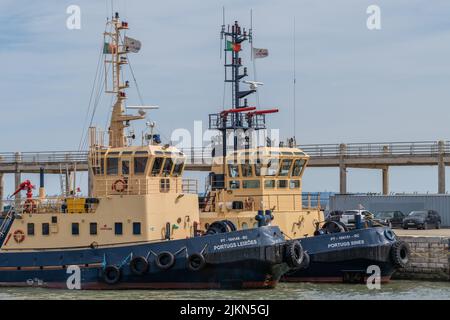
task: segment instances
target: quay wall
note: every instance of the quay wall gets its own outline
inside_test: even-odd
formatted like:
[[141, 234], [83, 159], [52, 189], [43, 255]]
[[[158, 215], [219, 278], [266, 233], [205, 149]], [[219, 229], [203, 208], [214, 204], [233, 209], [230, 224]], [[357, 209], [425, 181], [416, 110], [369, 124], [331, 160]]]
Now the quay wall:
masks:
[[435, 236], [399, 236], [399, 238], [409, 244], [411, 253], [409, 266], [403, 269], [400, 269], [394, 273], [392, 279], [425, 280], [442, 280], [450, 281], [450, 255], [449, 251], [450, 237]]

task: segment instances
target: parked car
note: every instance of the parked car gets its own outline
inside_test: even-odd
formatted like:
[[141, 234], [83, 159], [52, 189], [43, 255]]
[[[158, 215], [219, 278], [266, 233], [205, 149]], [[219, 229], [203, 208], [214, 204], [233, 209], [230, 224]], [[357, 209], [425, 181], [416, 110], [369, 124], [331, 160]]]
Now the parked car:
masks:
[[392, 211], [378, 211], [374, 213], [374, 218], [373, 220], [383, 225], [388, 226], [392, 228], [397, 227], [402, 227], [403, 220], [406, 216], [402, 211], [394, 210]]
[[422, 229], [429, 229], [430, 227], [434, 227], [439, 230], [441, 223], [441, 218], [437, 211], [433, 210], [422, 210], [420, 211], [412, 211], [408, 216], [404, 218], [402, 225], [403, 229], [413, 228]]
[[355, 222], [355, 215], [357, 214], [361, 214], [362, 221], [364, 221], [367, 219], [372, 219], [374, 215], [370, 212], [366, 210], [347, 210], [343, 212], [343, 213], [340, 217], [340, 222], [344, 223], [347, 226], [353, 226]]

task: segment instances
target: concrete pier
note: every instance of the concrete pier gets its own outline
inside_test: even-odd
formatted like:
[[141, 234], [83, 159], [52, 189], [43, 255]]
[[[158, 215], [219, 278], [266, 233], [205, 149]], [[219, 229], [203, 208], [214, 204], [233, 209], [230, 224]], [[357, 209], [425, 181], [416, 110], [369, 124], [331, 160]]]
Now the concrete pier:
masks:
[[[15, 180], [15, 189], [13, 190], [17, 190], [19, 187], [22, 181], [21, 180], [21, 173], [20, 169], [19, 164], [21, 161], [21, 156], [20, 152], [16, 152], [15, 154], [16, 166], [14, 174]], [[16, 193], [15, 199], [20, 200], [21, 198], [21, 194], [20, 191], [17, 195]]]
[[344, 159], [345, 159], [346, 148], [346, 144], [340, 144], [339, 147], [339, 160], [340, 180], [340, 193], [342, 194], [346, 194], [347, 192], [347, 170]]
[[388, 195], [389, 193], [389, 167], [386, 167], [382, 169], [382, 194], [384, 195]]
[[444, 159], [445, 153], [445, 142], [443, 141], [439, 141], [438, 144], [438, 193], [441, 194], [445, 194], [445, 163]]
[[442, 280], [446, 281], [450, 280], [450, 275], [449, 246], [450, 238], [446, 236], [417, 236], [405, 235], [403, 236], [399, 236], [401, 240], [405, 241], [410, 247], [411, 252], [410, 263], [408, 267], [403, 269], [399, 269], [393, 276], [393, 279], [424, 280]]

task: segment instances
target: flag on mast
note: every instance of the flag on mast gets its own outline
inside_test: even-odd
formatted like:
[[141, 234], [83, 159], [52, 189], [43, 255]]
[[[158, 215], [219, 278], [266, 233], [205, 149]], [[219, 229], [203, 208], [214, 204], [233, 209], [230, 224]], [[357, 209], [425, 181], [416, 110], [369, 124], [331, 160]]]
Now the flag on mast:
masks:
[[141, 42], [138, 40], [125, 36], [124, 39], [124, 44], [127, 51], [131, 52], [136, 53], [140, 50], [141, 46]]
[[104, 43], [103, 52], [105, 54], [115, 54], [116, 52], [116, 46], [110, 43], [106, 42]]
[[227, 41], [226, 44], [226, 49], [224, 50], [228, 51], [232, 51], [237, 52], [241, 50], [241, 44], [239, 43], [234, 43], [231, 41]]
[[252, 50], [253, 58], [255, 59], [260, 58], [264, 58], [268, 56], [269, 54], [268, 49], [262, 48], [253, 48]]

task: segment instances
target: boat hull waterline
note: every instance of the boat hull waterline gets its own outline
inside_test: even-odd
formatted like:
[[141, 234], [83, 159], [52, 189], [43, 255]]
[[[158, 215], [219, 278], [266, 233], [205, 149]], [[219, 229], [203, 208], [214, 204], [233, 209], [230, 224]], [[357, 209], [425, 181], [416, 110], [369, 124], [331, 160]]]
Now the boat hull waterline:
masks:
[[[309, 265], [307, 268], [294, 270], [289, 272], [282, 277], [282, 281], [291, 282], [323, 282], [327, 283], [338, 282], [344, 282], [365, 283], [378, 267], [381, 283], [388, 282], [395, 271], [398, 267], [392, 257], [392, 252], [394, 244], [398, 243], [398, 239], [389, 228], [378, 227], [353, 230], [342, 233], [327, 234], [311, 237], [302, 238], [298, 240], [309, 257]], [[375, 268], [368, 268], [375, 265]]]
[[[278, 227], [262, 227], [253, 229], [176, 240], [151, 243], [118, 245], [113, 247], [58, 250], [36, 250], [24, 252], [3, 252], [0, 256], [0, 286], [17, 286], [71, 289], [231, 289], [254, 288], [273, 288], [278, 282], [280, 278], [289, 268], [283, 260], [283, 250], [286, 243]], [[133, 273], [129, 264], [133, 257], [144, 257], [148, 263], [148, 269], [142, 274]], [[155, 262], [161, 252], [171, 252], [175, 258], [172, 267], [163, 269]], [[203, 255], [205, 259], [204, 267], [197, 270], [188, 269], [188, 257], [194, 253]], [[105, 280], [105, 270], [109, 265], [121, 270], [117, 282], [109, 283]], [[79, 286], [76, 287], [76, 272], [79, 272]]]

